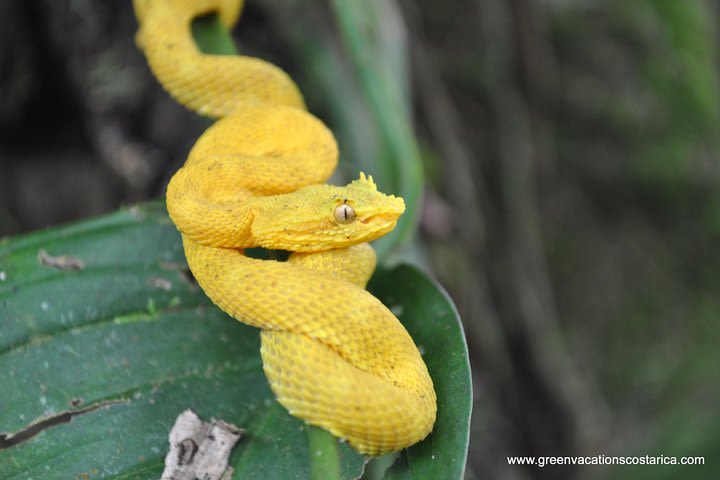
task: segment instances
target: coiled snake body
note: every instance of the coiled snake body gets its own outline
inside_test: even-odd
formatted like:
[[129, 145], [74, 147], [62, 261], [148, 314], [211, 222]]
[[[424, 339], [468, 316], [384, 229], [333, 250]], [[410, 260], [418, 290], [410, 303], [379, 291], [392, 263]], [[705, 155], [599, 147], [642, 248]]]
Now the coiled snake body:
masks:
[[[427, 369], [410, 336], [391, 312], [363, 288], [375, 267], [375, 254], [366, 242], [391, 231], [405, 207], [402, 199], [378, 193], [371, 177], [362, 176], [343, 188], [324, 184], [336, 166], [338, 150], [333, 135], [319, 120], [305, 111], [302, 97], [292, 80], [278, 68], [254, 57], [205, 55], [198, 50], [189, 31], [192, 18], [215, 11], [228, 29], [237, 21], [241, 1], [165, 0], [133, 0], [140, 25], [137, 39], [156, 77], [175, 99], [202, 114], [221, 118], [199, 138], [183, 167], [173, 176], [167, 191], [167, 210], [181, 233], [189, 266], [204, 292], [222, 309], [241, 322], [261, 328], [261, 352], [265, 373], [278, 400], [290, 413], [345, 439], [361, 453], [376, 455], [402, 449], [424, 438], [431, 431], [436, 415], [436, 397]], [[286, 263], [245, 257], [243, 249], [256, 246], [293, 252]]]

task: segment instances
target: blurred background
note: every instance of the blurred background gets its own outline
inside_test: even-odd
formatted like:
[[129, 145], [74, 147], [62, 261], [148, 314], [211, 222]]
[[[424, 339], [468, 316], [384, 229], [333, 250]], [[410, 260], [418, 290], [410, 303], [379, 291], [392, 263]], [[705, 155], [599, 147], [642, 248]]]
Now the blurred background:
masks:
[[[355, 176], [360, 169], [376, 174], [381, 187], [398, 193], [406, 189], [422, 191], [417, 203], [418, 233], [395, 257], [421, 264], [450, 292], [464, 321], [473, 368], [475, 403], [466, 479], [605, 478], [720, 478], [720, 350], [720, 167], [718, 161], [720, 90], [718, 45], [719, 5], [709, 0], [635, 0], [631, 2], [591, 0], [381, 0], [349, 3], [290, 0], [255, 0], [248, 3], [235, 36], [240, 52], [273, 61], [291, 74], [305, 95], [310, 110], [324, 120], [338, 136], [342, 156], [338, 182]], [[136, 24], [129, 1], [7, 0], [0, 3], [0, 235], [13, 235], [96, 215], [162, 195], [167, 182], [210, 121], [185, 110], [160, 89], [133, 42]], [[507, 465], [508, 455], [597, 455], [706, 456], [706, 466], [539, 468]], [[422, 164], [426, 180], [408, 177], [415, 163]]]

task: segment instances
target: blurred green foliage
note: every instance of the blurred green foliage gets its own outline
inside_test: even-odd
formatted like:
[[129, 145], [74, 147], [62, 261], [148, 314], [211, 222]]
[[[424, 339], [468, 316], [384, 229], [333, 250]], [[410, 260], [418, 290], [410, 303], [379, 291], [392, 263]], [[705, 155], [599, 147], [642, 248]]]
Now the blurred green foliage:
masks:
[[[642, 440], [621, 440], [616, 448], [626, 455], [706, 455], [706, 467], [619, 467], [608, 469], [606, 478], [714, 478], [717, 474], [719, 417], [711, 399], [720, 396], [717, 373], [720, 307], [717, 247], [719, 222], [718, 153], [720, 145], [720, 103], [716, 15], [708, 2], [642, 1], [617, 3], [617, 9], [599, 9], [602, 13], [579, 20], [576, 11], [562, 12], [553, 18], [553, 31], [560, 55], [562, 81], [575, 83], [568, 91], [574, 107], [561, 112], [557, 135], [564, 166], [583, 176], [592, 219], [577, 222], [571, 232], [566, 226], [549, 226], [551, 265], [558, 285], [578, 285], [558, 289], [569, 337], [577, 352], [593, 344], [592, 353], [582, 353], [580, 361], [596, 370], [603, 393], [615, 415], [630, 423], [625, 429], [642, 435]], [[574, 108], [584, 108], [585, 123], [572, 123]], [[591, 160], [577, 158], [591, 153]], [[604, 155], [598, 155], [596, 149], [605, 149]]]
[[720, 81], [714, 62], [717, 55], [716, 38], [712, 15], [706, 4], [698, 2], [678, 2], [670, 0], [648, 1], [625, 2], [626, 15], [630, 19], [653, 13], [657, 16], [657, 29], [653, 38], [655, 45], [648, 45], [668, 55], [657, 54], [649, 55], [642, 59], [640, 68], [653, 92], [661, 103], [654, 131], [647, 132], [643, 141], [637, 141], [637, 153], [631, 166], [634, 173], [654, 188], [665, 188], [676, 199], [688, 191], [684, 186], [693, 185], [700, 180], [697, 165], [690, 160], [710, 149], [717, 148], [717, 142], [708, 143], [706, 139], [720, 139], [720, 100], [717, 87]]

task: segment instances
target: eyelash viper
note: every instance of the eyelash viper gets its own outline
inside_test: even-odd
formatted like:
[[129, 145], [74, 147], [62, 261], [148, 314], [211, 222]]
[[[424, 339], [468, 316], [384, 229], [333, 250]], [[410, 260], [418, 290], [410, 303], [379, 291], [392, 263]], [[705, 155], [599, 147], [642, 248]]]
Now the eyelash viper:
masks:
[[[176, 100], [201, 114], [220, 119], [197, 140], [184, 166], [173, 176], [167, 191], [167, 210], [180, 231], [188, 263], [199, 284], [215, 304], [241, 322], [261, 328], [261, 352], [263, 367], [276, 398], [291, 414], [344, 438], [362, 454], [377, 455], [399, 450], [426, 438], [436, 419], [436, 396], [426, 367], [411, 337], [390, 310], [364, 289], [375, 266], [375, 253], [367, 243], [393, 229], [404, 208], [404, 200], [379, 193], [371, 177], [363, 176], [342, 188], [324, 183], [336, 167], [338, 151], [334, 137], [324, 124], [306, 111], [301, 94], [288, 75], [274, 65], [253, 57], [208, 55], [199, 51], [189, 30], [193, 17], [216, 11], [226, 28], [234, 26], [242, 6], [239, 0], [133, 0], [140, 27], [136, 39], [157, 79]], [[292, 251], [286, 263], [245, 257], [243, 248], [259, 247]]]

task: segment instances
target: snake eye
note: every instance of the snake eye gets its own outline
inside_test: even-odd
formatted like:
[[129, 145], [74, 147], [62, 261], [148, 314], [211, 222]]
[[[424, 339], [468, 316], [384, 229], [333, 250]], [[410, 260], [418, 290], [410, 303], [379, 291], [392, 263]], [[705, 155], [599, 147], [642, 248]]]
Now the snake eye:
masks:
[[344, 203], [337, 206], [334, 211], [334, 217], [337, 223], [342, 224], [347, 224], [351, 223], [356, 219], [356, 215], [354, 209], [349, 205]]

